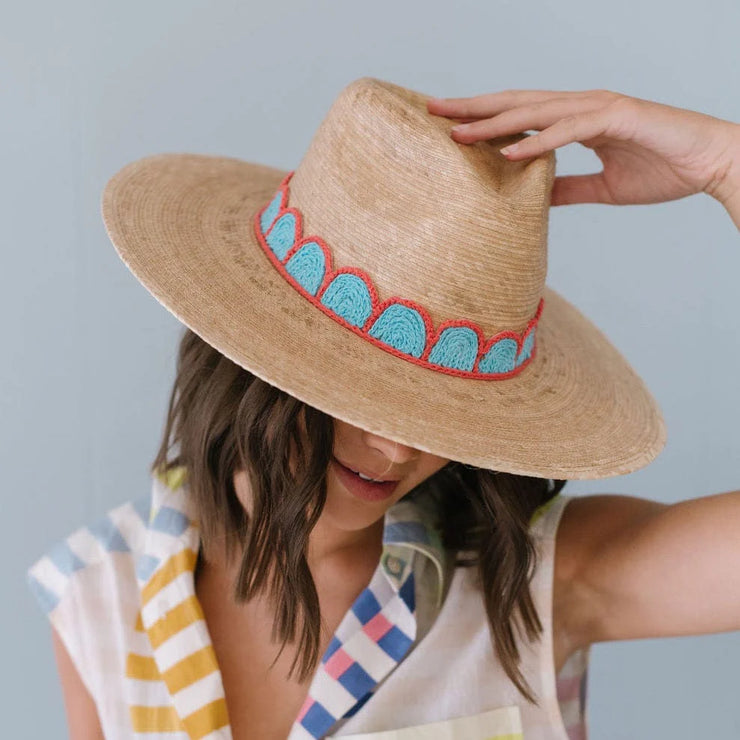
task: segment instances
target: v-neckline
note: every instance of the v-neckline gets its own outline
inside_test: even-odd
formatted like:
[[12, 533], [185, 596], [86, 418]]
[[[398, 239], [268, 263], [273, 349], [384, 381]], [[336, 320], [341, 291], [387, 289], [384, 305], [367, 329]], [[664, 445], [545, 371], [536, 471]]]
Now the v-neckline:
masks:
[[[201, 605], [195, 593], [194, 572], [200, 550], [199, 527], [193, 516], [185, 485], [170, 490], [162, 480], [153, 499], [146, 539], [136, 570], [141, 593], [142, 626], [149, 638], [154, 660], [184, 729], [191, 738], [201, 737], [204, 729], [214, 733], [213, 737], [231, 738], [223, 681]], [[397, 511], [386, 513], [383, 553], [370, 582], [344, 616], [314, 674], [306, 698], [289, 736], [290, 740], [305, 740], [322, 737], [340, 720], [357, 712], [380, 682], [398, 665], [414, 642], [416, 634], [414, 561], [426, 555], [435, 561], [439, 544], [412, 502], [406, 507], [399, 502]], [[196, 675], [199, 683], [198, 692], [189, 691]]]
[[[353, 608], [359, 607], [359, 597], [366, 591], [373, 588], [377, 591], [377, 578], [385, 578], [380, 557], [377, 564], [358, 595], [350, 606], [343, 613], [330, 639], [326, 644], [323, 657], [329, 653], [332, 645], [338, 640], [338, 636], [348, 632], [347, 623], [355, 624], [357, 619], [353, 614]], [[318, 675], [322, 670], [321, 659], [317, 664], [310, 678], [304, 685], [303, 697], [300, 708], [296, 713], [290, 726], [290, 736], [306, 737], [305, 732], [305, 727], [300, 726], [301, 719], [312, 704], [311, 700], [316, 694], [315, 687], [319, 680]], [[203, 581], [199, 581], [203, 574], [202, 568], [205, 562], [202, 556], [202, 549], [199, 549], [195, 566], [193, 570], [193, 578], [195, 597], [204, 613], [204, 621], [206, 611], [202, 597], [210, 590], [209, 596], [213, 596], [218, 599], [223, 598], [225, 586], [223, 582], [219, 584], [217, 579], [221, 576], [216, 576], [216, 583], [204, 586]], [[221, 665], [216, 655], [216, 671], [224, 689], [224, 697], [227, 698], [223, 673]], [[215, 653], [215, 647], [213, 641], [212, 627], [206, 620], [206, 629]], [[227, 728], [222, 728], [231, 731], [231, 717]], [[214, 605], [211, 603], [209, 611], [213, 611]], [[228, 701], [232, 702], [232, 697], [228, 696]]]

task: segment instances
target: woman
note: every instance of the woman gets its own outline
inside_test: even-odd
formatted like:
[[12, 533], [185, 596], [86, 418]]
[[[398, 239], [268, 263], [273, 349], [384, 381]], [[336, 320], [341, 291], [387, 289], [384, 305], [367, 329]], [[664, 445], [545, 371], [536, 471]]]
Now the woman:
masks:
[[[570, 440], [572, 459], [549, 460], [532, 438], [514, 439], [486, 459], [473, 452], [476, 440], [460, 441], [461, 460], [438, 453], [454, 444], [416, 426], [417, 445], [403, 444], [299, 400], [261, 377], [295, 377], [296, 397], [319, 390], [300, 385], [312, 369], [299, 351], [288, 368], [256, 366], [254, 375], [226, 356], [227, 338], [211, 334], [220, 351], [189, 329], [183, 337], [164, 438], [154, 464], [153, 497], [117, 508], [91, 530], [106, 551], [80, 563], [81, 533], [30, 569], [30, 583], [49, 613], [73, 738], [173, 733], [172, 737], [298, 738], [331, 736], [391, 738], [474, 737], [574, 738], [586, 735], [585, 678], [590, 644], [613, 640], [738, 630], [739, 554], [731, 548], [740, 524], [740, 491], [666, 505], [630, 496], [563, 497], [557, 470], [572, 471], [567, 477], [604, 477], [648, 464], [665, 440], [659, 418], [644, 396], [644, 429], [632, 429], [633, 457], [603, 461], [610, 440], [594, 438], [620, 411], [608, 410], [583, 440]], [[603, 174], [555, 178], [551, 205], [581, 202], [650, 203], [706, 192], [721, 202], [740, 227], [740, 126], [701, 114], [609, 92], [507, 91], [473, 98], [427, 102], [429, 113], [471, 122], [450, 131], [455, 141], [467, 145], [532, 129], [541, 130], [502, 151], [511, 162], [534, 157], [546, 167], [504, 169], [502, 192], [524, 177], [529, 202], [548, 189], [547, 153], [574, 140], [594, 149], [604, 164]], [[558, 357], [545, 340], [546, 312], [559, 310], [551, 294], [520, 332], [504, 332], [475, 357], [478, 371], [496, 346], [502, 350], [487, 365], [498, 386]], [[154, 281], [129, 247], [131, 238], [121, 225], [146, 200], [143, 170], [132, 170], [111, 194], [104, 213], [110, 234], [130, 268], [170, 310], [177, 287]], [[255, 216], [255, 230], [268, 257], [286, 266], [297, 245], [286, 248], [281, 224], [300, 225], [305, 214], [291, 204], [302, 183], [288, 176]], [[413, 136], [420, 97], [385, 83], [362, 79], [352, 87], [352, 116], [377, 122], [383, 115], [360, 106], [368, 98], [401, 111], [385, 133]], [[461, 168], [470, 177], [481, 160], [458, 158], [460, 149], [440, 146], [431, 158], [450, 188]], [[359, 372], [353, 402], [340, 408], [352, 421], [385, 400], [367, 393]], [[298, 260], [287, 272], [305, 288], [313, 273]], [[437, 355], [406, 352], [405, 360], [443, 365], [442, 349]], [[621, 365], [615, 376], [632, 384], [622, 403], [644, 391]], [[178, 313], [191, 328], [201, 323], [181, 297]], [[281, 345], [277, 323], [254, 337]], [[221, 211], [223, 233], [236, 233], [234, 212]], [[527, 234], [521, 219], [510, 227], [524, 245]], [[416, 421], [403, 407], [391, 425]], [[548, 432], [568, 441], [553, 415]], [[623, 429], [614, 431], [613, 444], [629, 446]], [[471, 374], [447, 363], [445, 372], [468, 379]], [[115, 627], [103, 625], [81, 635], [108, 614]], [[335, 113], [336, 126], [351, 126], [347, 117]], [[213, 192], [201, 186], [198, 197], [207, 202]], [[365, 350], [347, 339], [347, 353]], [[300, 245], [327, 246], [314, 237]], [[519, 398], [513, 416], [531, 400]], [[504, 350], [516, 349], [510, 366]], [[408, 439], [411, 426], [395, 434]]]

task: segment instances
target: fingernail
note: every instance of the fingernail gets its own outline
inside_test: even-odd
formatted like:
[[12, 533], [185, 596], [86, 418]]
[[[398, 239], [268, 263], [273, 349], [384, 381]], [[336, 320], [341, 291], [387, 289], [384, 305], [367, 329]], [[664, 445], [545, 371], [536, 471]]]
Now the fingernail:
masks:
[[463, 131], [467, 129], [468, 128], [468, 124], [459, 124], [452, 127], [451, 130], [457, 132]]
[[520, 146], [516, 143], [500, 149], [500, 152], [505, 155], [507, 155], [516, 152], [519, 147]]

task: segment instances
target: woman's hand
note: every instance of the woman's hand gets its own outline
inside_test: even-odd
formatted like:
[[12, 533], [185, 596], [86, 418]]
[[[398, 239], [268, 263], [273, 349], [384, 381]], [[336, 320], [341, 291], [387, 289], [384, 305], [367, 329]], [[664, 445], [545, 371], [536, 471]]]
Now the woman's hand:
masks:
[[555, 177], [551, 199], [552, 205], [594, 202], [612, 204], [645, 204], [673, 200], [703, 191], [723, 203], [740, 229], [740, 125], [708, 115], [606, 90], [574, 91], [506, 90], [501, 92], [465, 98], [431, 99], [427, 105], [430, 113], [468, 122], [452, 129], [452, 137], [462, 144], [533, 130], [539, 131], [503, 153], [511, 160], [525, 159], [573, 142], [578, 142], [594, 151], [604, 165], [600, 173]]

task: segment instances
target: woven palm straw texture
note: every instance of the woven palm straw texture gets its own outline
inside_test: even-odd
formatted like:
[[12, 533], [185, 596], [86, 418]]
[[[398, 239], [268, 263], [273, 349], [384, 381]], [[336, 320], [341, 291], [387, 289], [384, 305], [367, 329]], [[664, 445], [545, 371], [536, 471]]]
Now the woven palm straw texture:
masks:
[[549, 199], [555, 172], [555, 153], [509, 163], [497, 150], [522, 134], [463, 146], [450, 139], [451, 120], [426, 113], [426, 95], [374, 78], [360, 78], [343, 88], [315, 133], [290, 182], [290, 205], [301, 213], [304, 236], [316, 235], [330, 245], [334, 268], [359, 267], [371, 276], [381, 301], [397, 296], [423, 305], [435, 325], [462, 318], [478, 325], [487, 338], [503, 331], [523, 332], [543, 297], [545, 305], [536, 330], [536, 353], [519, 374], [498, 380], [457, 377], [420, 366], [385, 352], [319, 311], [278, 272], [261, 247], [252, 227], [256, 214], [270, 202], [288, 171], [232, 158], [187, 154], [159, 154], [127, 165], [110, 180], [103, 195], [103, 218], [114, 246], [133, 274], [169, 311], [229, 358], [281, 389], [334, 416], [394, 440], [448, 458], [493, 469], [542, 477], [601, 478], [630, 472], [650, 463], [665, 445], [665, 425], [656, 401], [627, 361], [594, 324], [546, 283]]

